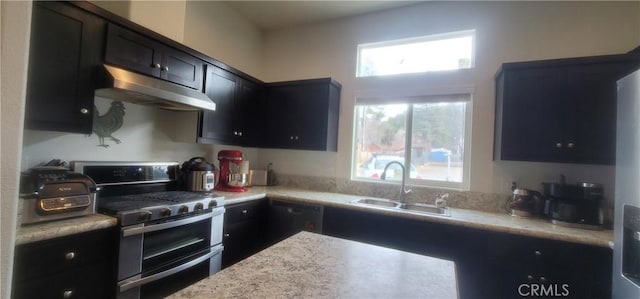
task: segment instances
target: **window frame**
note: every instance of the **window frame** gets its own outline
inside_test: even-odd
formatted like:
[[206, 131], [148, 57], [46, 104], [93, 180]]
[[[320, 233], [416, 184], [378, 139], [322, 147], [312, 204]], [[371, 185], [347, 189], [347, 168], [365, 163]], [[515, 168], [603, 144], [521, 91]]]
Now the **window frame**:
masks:
[[[414, 90], [408, 93], [406, 91], [399, 93], [387, 92], [382, 92], [377, 96], [372, 96], [376, 91], [370, 91], [363, 93], [356, 93], [356, 97], [353, 115], [353, 127], [351, 149], [351, 180], [356, 181], [384, 184], [396, 184], [395, 182], [356, 176], [358, 169], [356, 153], [357, 152], [356, 145], [358, 113], [356, 113], [359, 106], [391, 104], [403, 102], [391, 101], [388, 99], [408, 98], [427, 98], [440, 96], [461, 95], [468, 95], [468, 101], [454, 101], [456, 102], [465, 102], [464, 145], [464, 150], [462, 160], [462, 182], [452, 182], [410, 178], [410, 167], [405, 167], [405, 176], [407, 185], [423, 187], [466, 191], [470, 190], [472, 123], [474, 88], [469, 86], [460, 86], [456, 87], [451, 87], [444, 90]], [[430, 103], [437, 103], [442, 101], [431, 101], [409, 100], [403, 103], [408, 105], [407, 110], [407, 115], [405, 121], [405, 150], [404, 157], [405, 161], [404, 165], [411, 165], [413, 130], [413, 106], [417, 104]]]
[[[357, 78], [380, 77], [423, 73], [455, 71], [473, 69], [475, 68], [476, 56], [476, 29], [467, 29], [458, 31], [439, 33], [416, 37], [405, 38], [392, 40], [358, 44], [357, 49], [355, 76]], [[469, 36], [471, 37], [471, 49], [470, 66], [467, 68], [462, 68], [447, 70], [434, 71], [412, 72], [383, 75], [360, 75], [361, 59], [361, 54], [363, 49], [385, 47], [391, 46], [433, 41], [459, 38]]]

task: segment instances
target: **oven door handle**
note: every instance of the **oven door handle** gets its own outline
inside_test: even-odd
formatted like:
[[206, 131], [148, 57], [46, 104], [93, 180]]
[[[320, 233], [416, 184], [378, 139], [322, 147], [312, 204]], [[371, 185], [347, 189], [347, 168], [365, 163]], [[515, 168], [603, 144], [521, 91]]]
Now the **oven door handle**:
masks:
[[119, 284], [119, 292], [124, 292], [130, 289], [144, 285], [150, 283], [177, 273], [197, 265], [209, 259], [223, 251], [223, 245], [217, 245], [210, 250], [212, 251], [207, 254], [185, 263], [165, 271], [131, 281], [123, 282]]
[[146, 226], [136, 227], [124, 229], [122, 232], [122, 237], [127, 237], [135, 235], [167, 229], [185, 225], [209, 219], [216, 215], [215, 210], [214, 211], [201, 215], [185, 218], [184, 219]]

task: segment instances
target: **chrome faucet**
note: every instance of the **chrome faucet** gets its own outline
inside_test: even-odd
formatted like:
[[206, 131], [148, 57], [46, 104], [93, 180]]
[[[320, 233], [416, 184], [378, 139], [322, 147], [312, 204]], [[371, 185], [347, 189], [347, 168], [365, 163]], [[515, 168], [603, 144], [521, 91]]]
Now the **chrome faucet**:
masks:
[[397, 161], [391, 161], [385, 165], [384, 169], [380, 177], [381, 181], [386, 179], [386, 172], [388, 168], [391, 164], [398, 164], [401, 168], [402, 172], [402, 176], [401, 187], [398, 198], [398, 199], [403, 205], [405, 202], [405, 197], [411, 193], [411, 189], [405, 189], [405, 184], [406, 180], [405, 175], [405, 168], [403, 164]]

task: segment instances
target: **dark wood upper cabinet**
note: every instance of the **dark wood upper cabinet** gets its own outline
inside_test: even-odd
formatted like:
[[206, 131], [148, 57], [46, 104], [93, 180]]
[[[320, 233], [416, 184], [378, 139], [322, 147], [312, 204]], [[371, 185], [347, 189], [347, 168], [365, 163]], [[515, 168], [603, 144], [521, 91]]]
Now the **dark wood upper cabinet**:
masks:
[[156, 77], [191, 88], [198, 90], [202, 88], [203, 61], [182, 51], [178, 50], [137, 33], [114, 24], [109, 24], [108, 28], [105, 60], [107, 64], [117, 65], [136, 72]]
[[102, 59], [104, 51], [104, 40], [106, 29], [106, 22], [90, 13], [63, 3], [51, 2], [34, 2], [33, 6], [26, 100], [25, 125], [27, 129], [46, 130], [90, 134], [92, 130], [94, 103], [94, 92], [99, 72], [102, 67]]
[[266, 147], [290, 149], [316, 150], [325, 151], [337, 151], [338, 128], [341, 84], [329, 78], [315, 79], [272, 83], [268, 85], [267, 112], [267, 130], [265, 143]]
[[222, 63], [89, 3], [81, 2], [34, 2], [26, 112], [26, 128], [90, 134], [92, 130], [94, 110], [94, 92], [103, 81], [105, 73], [103, 64], [108, 64], [165, 80], [204, 92], [217, 104], [216, 111], [190, 112], [176, 112], [170, 133], [174, 140], [184, 142], [217, 143], [244, 146], [329, 151], [337, 151], [337, 143], [341, 85], [330, 78], [282, 82], [267, 84]]
[[216, 104], [216, 111], [205, 111], [201, 113], [200, 142], [205, 143], [216, 143], [246, 146], [260, 146], [263, 134], [265, 113], [264, 109], [263, 88], [262, 84], [236, 75], [230, 72], [212, 65], [207, 65], [205, 77], [205, 92]]
[[494, 159], [499, 160], [592, 164], [615, 164], [616, 112], [616, 81], [640, 65], [640, 57], [632, 55], [610, 55], [605, 56], [513, 63], [504, 63], [496, 78], [496, 110]]

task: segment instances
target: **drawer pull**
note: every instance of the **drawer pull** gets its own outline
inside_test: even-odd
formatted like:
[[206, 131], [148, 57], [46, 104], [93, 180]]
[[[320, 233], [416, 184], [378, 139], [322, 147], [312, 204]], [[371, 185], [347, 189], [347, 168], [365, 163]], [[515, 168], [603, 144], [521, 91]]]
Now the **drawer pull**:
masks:
[[548, 280], [543, 276], [541, 276], [540, 278], [540, 282], [544, 283]]
[[73, 294], [74, 294], [72, 290], [65, 290], [63, 293], [63, 298], [67, 299], [68, 298], [72, 298]]
[[541, 256], [542, 254], [543, 253], [539, 250], [535, 250], [534, 253], [536, 256]]
[[65, 254], [65, 259], [68, 260], [72, 260], [74, 259], [76, 255], [75, 252], [71, 251]]
[[248, 214], [248, 210], [244, 209], [244, 211], [243, 209], [241, 213], [243, 214], [241, 215], [247, 215]]
[[527, 275], [527, 280], [529, 281], [533, 281], [534, 277], [531, 275]]

